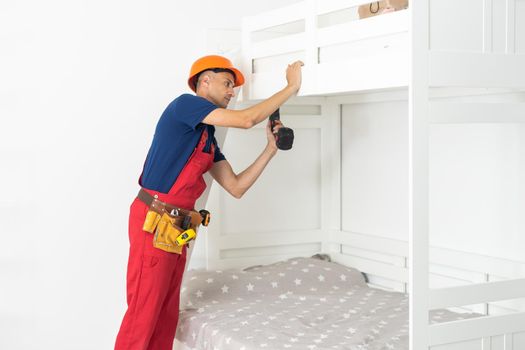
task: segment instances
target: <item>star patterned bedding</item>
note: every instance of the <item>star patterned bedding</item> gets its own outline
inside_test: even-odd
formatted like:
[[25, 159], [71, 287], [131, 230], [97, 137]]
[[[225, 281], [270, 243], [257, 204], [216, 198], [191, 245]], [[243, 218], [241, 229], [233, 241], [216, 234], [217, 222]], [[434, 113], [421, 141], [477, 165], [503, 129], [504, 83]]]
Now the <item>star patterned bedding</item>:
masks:
[[[358, 270], [315, 258], [295, 258], [283, 262], [241, 270], [206, 271], [202, 270], [191, 270], [186, 273], [181, 293], [181, 310], [176, 338], [191, 349], [230, 350], [280, 349], [314, 350], [327, 349], [375, 350], [398, 349], [408, 349], [408, 298], [405, 294], [368, 287], [364, 277]], [[431, 313], [432, 322], [455, 320], [473, 316], [468, 314], [459, 314], [444, 310]]]

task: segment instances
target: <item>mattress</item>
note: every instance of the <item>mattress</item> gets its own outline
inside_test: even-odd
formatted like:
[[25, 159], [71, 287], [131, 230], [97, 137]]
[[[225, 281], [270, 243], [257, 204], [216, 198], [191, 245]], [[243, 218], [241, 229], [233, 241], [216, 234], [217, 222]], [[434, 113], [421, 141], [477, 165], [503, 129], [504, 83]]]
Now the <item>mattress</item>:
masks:
[[[241, 270], [208, 271], [200, 270], [191, 270], [187, 272], [181, 292], [181, 310], [176, 339], [190, 349], [233, 350], [277, 349], [365, 349], [369, 350], [408, 349], [408, 296], [402, 293], [386, 291], [368, 286], [362, 273], [355, 269], [314, 258], [295, 258], [283, 262]], [[430, 314], [432, 322], [456, 320], [473, 317], [473, 314], [458, 314], [443, 309]]]

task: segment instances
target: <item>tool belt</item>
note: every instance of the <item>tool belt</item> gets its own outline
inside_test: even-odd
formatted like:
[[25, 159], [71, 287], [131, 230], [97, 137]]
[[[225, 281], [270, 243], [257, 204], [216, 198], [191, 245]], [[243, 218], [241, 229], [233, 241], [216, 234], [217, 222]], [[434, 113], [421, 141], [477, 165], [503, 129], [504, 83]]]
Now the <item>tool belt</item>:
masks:
[[142, 188], [136, 197], [149, 207], [143, 226], [143, 230], [154, 235], [153, 242], [153, 246], [159, 249], [172, 253], [181, 254], [183, 246], [196, 237], [196, 232], [199, 225], [207, 226], [210, 219], [210, 214], [207, 210], [202, 210], [198, 212], [179, 208], [159, 200], [156, 195], [152, 195]]

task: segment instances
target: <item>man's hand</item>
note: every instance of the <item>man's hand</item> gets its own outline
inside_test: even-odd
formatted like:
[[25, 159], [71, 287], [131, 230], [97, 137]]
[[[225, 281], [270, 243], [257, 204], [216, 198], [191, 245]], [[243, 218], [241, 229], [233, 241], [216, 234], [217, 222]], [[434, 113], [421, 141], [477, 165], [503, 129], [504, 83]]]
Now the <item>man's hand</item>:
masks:
[[274, 121], [275, 125], [272, 133], [271, 125], [271, 121], [269, 120], [268, 120], [266, 128], [266, 132], [268, 140], [267, 149], [271, 151], [275, 154], [277, 152], [278, 148], [276, 142], [275, 136], [280, 128], [283, 127], [283, 126], [280, 120], [276, 120]]
[[304, 64], [302, 61], [298, 60], [288, 66], [286, 72], [286, 78], [289, 86], [293, 88], [296, 93], [299, 89], [300, 89], [302, 80], [302, 73], [301, 68]]

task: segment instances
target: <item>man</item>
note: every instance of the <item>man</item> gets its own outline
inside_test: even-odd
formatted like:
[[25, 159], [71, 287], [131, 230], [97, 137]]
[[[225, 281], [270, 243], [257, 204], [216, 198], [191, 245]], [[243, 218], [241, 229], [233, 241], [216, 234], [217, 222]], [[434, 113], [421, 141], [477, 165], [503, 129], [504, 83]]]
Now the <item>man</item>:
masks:
[[[197, 95], [183, 94], [170, 103], [160, 118], [139, 182], [141, 190], [130, 208], [129, 229], [130, 248], [127, 277], [127, 298], [128, 308], [123, 320], [115, 345], [115, 350], [171, 350], [178, 321], [180, 287], [186, 259], [186, 245], [181, 246], [179, 251], [167, 251], [156, 241], [158, 236], [144, 230], [154, 202], [161, 203], [167, 211], [186, 212], [194, 224], [197, 216], [197, 225], [202, 220], [201, 216], [193, 211], [195, 202], [207, 187], [202, 176], [207, 170], [220, 185], [236, 198], [240, 198], [253, 184], [278, 150], [268, 121], [266, 129], [268, 142], [264, 150], [250, 166], [236, 175], [220, 150], [214, 136], [215, 126], [250, 128], [264, 120], [287, 100], [297, 92], [301, 84], [301, 60], [289, 65], [286, 71], [287, 86], [266, 100], [243, 110], [231, 110], [225, 109], [234, 94], [234, 88], [244, 83], [244, 75], [225, 57], [212, 55], [200, 58], [191, 67], [188, 84]], [[274, 129], [274, 133], [280, 128], [279, 124]]]

